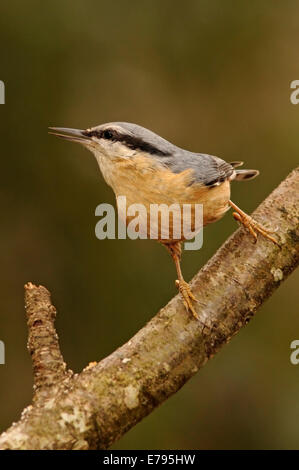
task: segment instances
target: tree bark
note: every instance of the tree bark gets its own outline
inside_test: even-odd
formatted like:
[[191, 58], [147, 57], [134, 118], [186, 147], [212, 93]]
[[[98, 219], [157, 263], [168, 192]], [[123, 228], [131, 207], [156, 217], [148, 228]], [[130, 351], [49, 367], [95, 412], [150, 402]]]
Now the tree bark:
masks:
[[49, 292], [42, 286], [37, 287], [30, 283], [25, 286], [26, 309], [29, 333], [28, 348], [33, 360], [34, 382], [33, 403], [23, 411], [21, 419], [0, 436], [0, 449], [106, 449], [155, 408], [178, 390], [235, 334], [249, 321], [261, 305], [296, 267], [299, 261], [298, 243], [299, 239], [299, 168], [296, 168], [254, 212], [253, 217], [264, 226], [278, 230], [274, 236], [278, 239], [280, 247], [260, 236], [255, 244], [247, 231], [242, 227], [232, 235], [192, 280], [192, 290], [199, 301], [195, 306], [201, 321], [193, 318], [185, 309], [179, 296], [174, 297], [156, 316], [129, 341], [101, 362], [89, 364], [79, 375], [67, 370], [60, 352], [54, 322], [56, 312], [51, 303]]

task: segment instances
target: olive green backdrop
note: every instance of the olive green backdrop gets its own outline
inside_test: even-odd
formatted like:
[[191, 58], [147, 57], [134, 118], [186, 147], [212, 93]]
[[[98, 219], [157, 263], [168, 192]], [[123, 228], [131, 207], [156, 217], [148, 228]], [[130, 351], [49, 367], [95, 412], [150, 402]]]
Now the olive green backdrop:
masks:
[[[175, 270], [167, 252], [154, 241], [97, 240], [94, 233], [95, 222], [94, 209], [100, 202], [114, 202], [113, 194], [102, 179], [93, 156], [79, 146], [48, 136], [47, 127], [51, 125], [83, 128], [113, 120], [135, 122], [153, 130], [182, 147], [220, 156], [229, 161], [244, 160], [247, 167], [258, 168], [262, 174], [255, 181], [233, 184], [233, 200], [245, 210], [252, 211], [299, 161], [299, 106], [290, 104], [290, 82], [299, 78], [298, 48], [299, 32], [299, 3], [295, 1], [225, 1], [218, 0], [192, 1], [156, 0], [146, 1], [52, 0], [47, 2], [11, 0], [0, 5], [0, 79], [6, 83], [6, 104], [0, 106], [1, 202], [0, 258], [1, 262], [0, 302], [0, 338], [6, 345], [6, 365], [0, 365], [0, 431], [17, 420], [23, 407], [30, 402], [32, 386], [31, 362], [25, 346], [27, 334], [24, 311], [23, 286], [28, 280], [49, 287], [58, 310], [57, 324], [62, 351], [70, 368], [79, 372], [89, 361], [100, 360], [126, 341], [154, 315], [175, 293]], [[298, 298], [298, 275], [295, 274], [274, 294], [249, 325], [179, 392], [116, 444], [114, 449], [137, 449], [298, 448], [299, 418], [299, 368], [290, 364], [290, 342], [299, 338]], [[221, 221], [204, 229], [204, 248], [197, 252], [186, 252], [182, 260], [186, 279], [190, 278], [237, 227], [229, 212]]]

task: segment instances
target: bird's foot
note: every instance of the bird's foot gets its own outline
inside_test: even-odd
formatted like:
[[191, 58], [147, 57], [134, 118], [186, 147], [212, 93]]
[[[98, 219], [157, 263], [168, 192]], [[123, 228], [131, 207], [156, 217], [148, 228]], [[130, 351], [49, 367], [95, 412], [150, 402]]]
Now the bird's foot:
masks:
[[276, 231], [271, 231], [266, 229], [254, 220], [253, 218], [246, 214], [242, 212], [241, 213], [237, 212], [233, 212], [233, 217], [245, 227], [250, 232], [254, 239], [254, 243], [256, 243], [257, 239], [257, 232], [274, 243], [279, 246], [279, 245], [278, 241], [271, 235]]
[[190, 286], [186, 281], [182, 280], [176, 280], [175, 283], [182, 297], [183, 302], [186, 309], [186, 310], [191, 312], [194, 317], [199, 321], [199, 317], [194, 308], [193, 303], [198, 301], [192, 292]]

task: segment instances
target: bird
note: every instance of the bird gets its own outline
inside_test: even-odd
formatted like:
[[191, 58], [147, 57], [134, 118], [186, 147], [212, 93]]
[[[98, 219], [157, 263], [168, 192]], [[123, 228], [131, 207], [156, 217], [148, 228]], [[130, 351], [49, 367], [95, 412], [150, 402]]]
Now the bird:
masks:
[[[235, 161], [228, 163], [219, 157], [203, 153], [196, 153], [180, 148], [153, 132], [137, 124], [124, 122], [110, 122], [86, 129], [78, 129], [59, 127], [49, 127], [49, 133], [69, 141], [81, 144], [93, 153], [97, 161], [104, 180], [113, 190], [116, 197], [125, 196], [129, 204], [144, 204], [148, 213], [152, 204], [177, 204], [181, 211], [184, 204], [190, 204], [192, 209], [192, 219], [194, 219], [194, 208], [196, 204], [203, 204], [203, 226], [218, 221], [232, 207], [233, 217], [248, 230], [256, 243], [258, 233], [277, 245], [277, 240], [272, 236], [273, 232], [263, 227], [230, 200], [230, 186], [232, 181], [243, 181], [253, 179], [259, 174], [259, 170], [239, 169], [243, 162]], [[195, 319], [199, 319], [195, 306], [198, 301], [183, 276], [181, 266], [182, 243], [185, 239], [183, 233], [178, 237], [170, 230], [166, 239], [161, 237], [161, 229], [158, 235], [158, 241], [166, 247], [174, 261], [178, 278], [175, 282], [186, 310], [192, 314]], [[126, 217], [125, 223], [128, 225], [130, 218]], [[149, 233], [148, 222], [145, 230]]]

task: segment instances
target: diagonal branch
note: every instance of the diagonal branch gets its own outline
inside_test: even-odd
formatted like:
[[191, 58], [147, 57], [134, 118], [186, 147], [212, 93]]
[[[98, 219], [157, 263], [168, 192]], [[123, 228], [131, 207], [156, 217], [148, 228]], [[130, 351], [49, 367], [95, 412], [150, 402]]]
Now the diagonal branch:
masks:
[[185, 311], [180, 298], [176, 296], [142, 329], [127, 343], [99, 363], [93, 363], [76, 376], [66, 371], [59, 349], [53, 324], [54, 317], [49, 295], [46, 289], [28, 284], [26, 288], [26, 307], [29, 331], [29, 346], [33, 359], [36, 389], [33, 404], [24, 411], [20, 420], [0, 436], [0, 449], [105, 449], [175, 392], [211, 358], [244, 325], [249, 321], [256, 311], [290, 273], [297, 267], [299, 260], [299, 170], [297, 167], [259, 207], [253, 215], [257, 221], [271, 228], [279, 227], [278, 233], [280, 248], [261, 237], [254, 245], [249, 235], [243, 228], [234, 233], [195, 277], [192, 284], [192, 290], [199, 299], [198, 310], [201, 322], [197, 321]]

